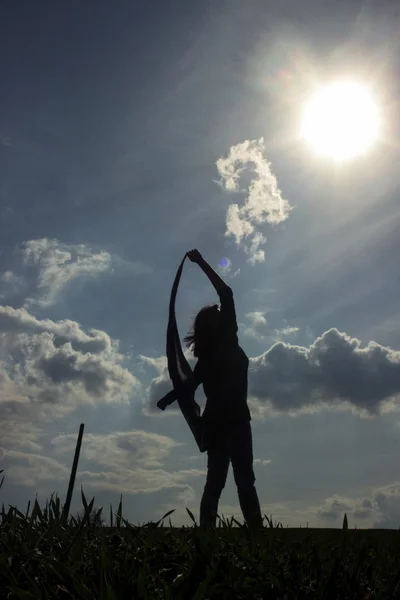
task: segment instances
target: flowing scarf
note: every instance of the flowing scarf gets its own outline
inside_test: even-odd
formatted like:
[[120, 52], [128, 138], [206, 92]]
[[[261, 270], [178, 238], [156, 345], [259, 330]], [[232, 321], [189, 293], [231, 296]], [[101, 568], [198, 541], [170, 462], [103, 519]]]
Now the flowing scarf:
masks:
[[169, 375], [173, 385], [179, 407], [194, 436], [200, 452], [205, 452], [207, 449], [202, 427], [201, 414], [201, 410], [194, 397], [195, 388], [193, 372], [183, 353], [180, 341], [175, 314], [175, 304], [176, 296], [186, 255], [180, 265], [176, 274], [171, 293], [169, 308], [169, 317], [166, 340], [166, 351]]

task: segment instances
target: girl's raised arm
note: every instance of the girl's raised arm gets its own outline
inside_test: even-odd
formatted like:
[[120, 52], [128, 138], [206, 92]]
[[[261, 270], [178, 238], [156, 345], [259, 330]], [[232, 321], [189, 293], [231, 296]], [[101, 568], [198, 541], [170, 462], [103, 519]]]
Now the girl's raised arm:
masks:
[[193, 262], [197, 263], [203, 271], [207, 276], [217, 292], [219, 294], [224, 291], [228, 286], [222, 279], [212, 268], [205, 260], [197, 249], [188, 251], [187, 254], [188, 258]]

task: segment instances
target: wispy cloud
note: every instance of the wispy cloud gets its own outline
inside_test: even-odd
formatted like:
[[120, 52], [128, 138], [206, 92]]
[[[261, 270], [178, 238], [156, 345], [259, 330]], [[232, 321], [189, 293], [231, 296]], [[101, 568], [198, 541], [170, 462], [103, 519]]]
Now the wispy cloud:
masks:
[[14, 294], [19, 292], [24, 289], [25, 285], [24, 277], [16, 275], [12, 270], [7, 270], [1, 274], [0, 279], [0, 299], [4, 299], [10, 294]]
[[257, 458], [253, 460], [254, 464], [258, 464], [262, 466], [266, 466], [270, 464], [271, 464], [272, 461], [269, 459], [259, 459]]
[[0, 300], [11, 302], [17, 295], [19, 303], [22, 302], [26, 309], [34, 305], [44, 308], [54, 305], [68, 286], [73, 283], [81, 285], [106, 273], [111, 276], [118, 274], [128, 277], [152, 274], [152, 268], [138, 260], [127, 260], [103, 250], [96, 252], [84, 244], [65, 244], [56, 239], [41, 238], [26, 241], [16, 246], [12, 255], [4, 258], [3, 263], [7, 269], [0, 276]]
[[[140, 430], [125, 432], [116, 432], [109, 434], [86, 434], [80, 456], [81, 467], [77, 475], [77, 485], [82, 482], [85, 488], [128, 494], [152, 493], [164, 490], [177, 490], [180, 494], [193, 495], [193, 490], [187, 482], [205, 475], [204, 470], [193, 468], [178, 470], [166, 470], [162, 465], [173, 449], [182, 445], [168, 437]], [[50, 442], [52, 457], [46, 456], [37, 452], [28, 453], [8, 448], [0, 448], [0, 456], [12, 466], [7, 471], [7, 477], [14, 483], [28, 487], [37, 487], [42, 481], [50, 481], [56, 484], [67, 479], [71, 469], [64, 463], [69, 462], [76, 445], [76, 435], [67, 434], [54, 437]]]
[[280, 335], [287, 336], [292, 335], [298, 332], [300, 328], [296, 327], [286, 327], [280, 330], [276, 330]]
[[250, 338], [260, 341], [264, 340], [264, 336], [256, 330], [254, 326], [243, 325], [241, 330], [243, 335]]
[[2, 447], [11, 449], [20, 448], [24, 448], [36, 454], [41, 453], [42, 449], [41, 439], [44, 435], [40, 428], [32, 422], [18, 422], [14, 421], [11, 427], [7, 417], [6, 420], [0, 420], [0, 438]]
[[31, 298], [26, 301], [26, 306], [36, 303], [43, 307], [53, 305], [66, 285], [75, 280], [82, 277], [95, 277], [111, 268], [112, 259], [110, 253], [103, 251], [96, 253], [83, 244], [75, 245], [64, 244], [55, 239], [42, 238], [25, 242], [20, 248], [24, 265], [33, 267], [37, 269], [37, 285], [38, 297]]
[[[164, 469], [163, 464], [173, 449], [183, 445], [169, 437], [141, 430], [126, 432], [116, 432], [109, 434], [87, 434], [81, 453], [83, 464], [88, 460], [91, 466], [90, 470], [83, 467], [79, 474], [85, 483], [85, 487], [130, 494], [147, 493], [173, 488], [183, 491], [189, 487], [187, 481], [205, 475], [203, 470], [193, 468], [174, 471]], [[51, 442], [56, 457], [70, 456], [75, 446], [76, 440], [76, 435], [56, 436]], [[96, 471], [96, 466], [101, 469]]]
[[246, 318], [248, 318], [251, 322], [253, 326], [261, 326], [259, 325], [265, 326], [267, 325], [267, 321], [265, 317], [265, 312], [259, 311], [254, 311], [246, 314]]
[[[79, 474], [84, 484], [85, 488], [108, 491], [120, 494], [137, 494], [152, 493], [172, 488], [184, 490], [190, 487], [186, 482], [188, 476], [187, 472], [179, 471], [169, 471], [162, 469], [145, 469], [138, 467], [131, 469], [123, 469], [116, 471], [108, 471], [104, 470], [99, 472], [87, 471], [81, 471]], [[193, 469], [192, 473], [194, 477], [203, 476], [203, 472]]]
[[280, 329], [275, 329], [274, 331], [276, 338], [276, 340], [280, 340], [283, 338], [294, 337], [301, 330], [297, 327], [291, 326], [285, 326], [284, 328]]
[[[231, 147], [227, 156], [219, 158], [216, 163], [220, 178], [221, 185], [229, 192], [241, 192], [246, 196], [242, 207], [235, 203], [230, 205], [227, 212], [225, 235], [234, 237], [236, 244], [240, 245], [245, 241], [244, 249], [249, 256], [249, 262], [253, 264], [265, 261], [265, 254], [261, 247], [266, 242], [266, 238], [259, 229], [263, 224], [279, 224], [287, 219], [292, 207], [282, 196], [281, 192], [278, 188], [276, 177], [272, 172], [270, 164], [264, 156], [264, 141], [262, 137], [258, 140], [248, 140]], [[250, 177], [250, 182], [246, 189], [239, 188], [239, 180], [244, 174]]]
[[254, 311], [246, 314], [245, 317], [250, 321], [250, 325], [246, 324], [243, 325], [242, 333], [246, 336], [261, 341], [263, 340], [265, 336], [259, 332], [258, 327], [264, 327], [267, 325], [267, 321], [265, 317], [265, 313], [261, 311]]
[[3, 457], [12, 462], [12, 468], [7, 470], [7, 479], [16, 484], [28, 487], [34, 487], [44, 481], [49, 481], [66, 480], [70, 473], [70, 469], [65, 465], [52, 458], [40, 454], [28, 453], [7, 449], [3, 449]]
[[[173, 449], [182, 445], [169, 437], [141, 430], [123, 432], [115, 432], [108, 434], [86, 434], [84, 446], [81, 453], [83, 459], [96, 462], [107, 468], [129, 468], [133, 466], [150, 467], [160, 467]], [[55, 436], [50, 442], [56, 455], [71, 455], [76, 445], [76, 434]]]
[[229, 279], [232, 279], [237, 276], [240, 272], [240, 268], [239, 268], [235, 271], [232, 274], [232, 263], [230, 259], [226, 258], [224, 263], [220, 263], [218, 266], [218, 270], [220, 274], [222, 274]]

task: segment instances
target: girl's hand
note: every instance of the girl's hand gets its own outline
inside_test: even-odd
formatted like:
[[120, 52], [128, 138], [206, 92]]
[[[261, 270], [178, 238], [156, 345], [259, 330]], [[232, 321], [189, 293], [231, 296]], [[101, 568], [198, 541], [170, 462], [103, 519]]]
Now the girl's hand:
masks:
[[199, 264], [203, 259], [202, 255], [200, 253], [197, 249], [193, 249], [193, 250], [188, 251], [186, 255], [192, 262]]

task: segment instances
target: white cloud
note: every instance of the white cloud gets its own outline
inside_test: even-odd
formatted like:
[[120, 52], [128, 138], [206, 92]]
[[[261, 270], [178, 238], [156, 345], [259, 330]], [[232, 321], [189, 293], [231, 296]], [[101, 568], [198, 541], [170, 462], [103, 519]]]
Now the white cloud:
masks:
[[[244, 248], [249, 257], [249, 263], [264, 262], [265, 256], [261, 246], [266, 243], [266, 238], [257, 228], [263, 224], [279, 224], [287, 219], [292, 208], [282, 196], [277, 186], [277, 180], [271, 170], [270, 164], [264, 156], [264, 141], [261, 137], [259, 140], [248, 140], [231, 147], [227, 156], [219, 158], [216, 163], [222, 185], [228, 192], [236, 192], [240, 191], [246, 194], [245, 202], [241, 207], [235, 203], [229, 206], [226, 218], [226, 230], [225, 235], [234, 237], [236, 244], [239, 245], [248, 240], [250, 245], [246, 244]], [[239, 180], [245, 174], [252, 177], [247, 189], [241, 190], [239, 186]]]
[[245, 317], [249, 320], [251, 324], [242, 326], [242, 335], [261, 341], [264, 339], [264, 335], [263, 335], [256, 329], [259, 327], [264, 327], [267, 325], [267, 321], [265, 317], [265, 313], [261, 311], [254, 311], [246, 314]]
[[[101, 471], [96, 471], [94, 467], [90, 469], [84, 468], [79, 472], [79, 476], [84, 482], [84, 486], [90, 488], [131, 494], [156, 492], [164, 489], [173, 488], [185, 490], [189, 487], [187, 481], [205, 475], [204, 470], [196, 469], [185, 469], [177, 471], [168, 471], [162, 468], [165, 460], [173, 449], [183, 445], [166, 436], [139, 430], [128, 432], [116, 432], [108, 435], [92, 434], [85, 435], [81, 450], [81, 462], [88, 461], [100, 467]], [[56, 456], [71, 456], [76, 442], [76, 435], [62, 435], [54, 438], [51, 442]]]
[[67, 480], [70, 474], [70, 469], [65, 465], [52, 458], [40, 454], [28, 453], [7, 449], [3, 449], [3, 457], [12, 461], [12, 465], [10, 469], [6, 469], [5, 475], [10, 482], [20, 485], [30, 487], [35, 487], [39, 482], [44, 481]]
[[[9, 306], [0, 306], [0, 334], [3, 340], [10, 342], [12, 335], [23, 334], [31, 335], [45, 333], [49, 333], [53, 336], [55, 345], [59, 347], [69, 342], [76, 351], [96, 353], [104, 353], [108, 355], [114, 355], [118, 350], [118, 343], [110, 338], [107, 333], [101, 330], [90, 329], [88, 334], [83, 331], [77, 322], [69, 320], [61, 320], [56, 322], [48, 319], [39, 320], [28, 312], [25, 308], [15, 309]], [[5, 338], [6, 333], [8, 337]]]
[[256, 465], [258, 464], [264, 466], [271, 464], [272, 461], [269, 459], [256, 459], [258, 458], [254, 459], [253, 463]]
[[66, 320], [57, 322], [37, 319], [24, 309], [16, 309], [0, 306], [0, 415], [4, 421], [48, 421], [68, 414], [80, 404], [112, 403], [117, 402], [128, 403], [132, 393], [139, 389], [139, 381], [123, 366], [124, 356], [118, 351], [118, 342], [113, 340], [103, 331], [95, 330], [85, 333], [76, 322]]
[[283, 338], [286, 338], [295, 337], [296, 335], [300, 330], [298, 327], [290, 326], [286, 326], [281, 329], [276, 329], [274, 330], [275, 336], [275, 341], [282, 341]]
[[41, 238], [24, 242], [15, 248], [13, 254], [2, 261], [8, 266], [7, 270], [0, 275], [0, 298], [4, 300], [15, 295], [23, 296], [25, 309], [35, 305], [42, 307], [47, 307], [55, 304], [66, 287], [74, 283], [84, 283], [106, 273], [112, 276], [117, 273], [129, 276], [138, 276], [151, 273], [152, 269], [139, 261], [129, 261], [105, 251], [95, 252], [83, 244], [66, 244], [54, 239]]
[[330, 498], [326, 499], [323, 504], [318, 510], [317, 515], [324, 520], [338, 522], [339, 520], [343, 520], [345, 512], [349, 518], [352, 511], [356, 509], [357, 503], [355, 500], [345, 498], [337, 494], [336, 494]]
[[254, 327], [255, 326], [265, 326], [267, 325], [267, 321], [265, 317], [265, 313], [261, 311], [254, 311], [246, 314], [245, 316], [250, 320]]
[[[190, 486], [186, 483], [187, 473], [181, 472], [168, 471], [161, 469], [143, 469], [138, 467], [133, 469], [126, 469], [115, 471], [102, 471], [98, 472], [88, 471], [80, 471], [79, 476], [82, 480], [85, 489], [101, 490], [113, 492], [119, 494], [136, 494], [153, 493], [171, 488], [175, 488], [185, 490]], [[193, 469], [193, 476], [197, 477], [204, 474], [201, 472], [197, 472]]]
[[299, 333], [299, 328], [297, 327], [286, 327], [280, 330], [275, 330], [275, 332], [279, 335], [284, 336], [288, 336], [296, 334], [298, 331]]
[[399, 529], [400, 525], [400, 483], [396, 482], [379, 488], [374, 489], [368, 497], [346, 498], [336, 494], [325, 500], [322, 506], [317, 509], [316, 516], [325, 521], [330, 522], [331, 526], [339, 526], [343, 520], [345, 512], [347, 515], [350, 527], [357, 526], [361, 528], [376, 528]]
[[264, 338], [264, 336], [257, 331], [254, 326], [248, 326], [244, 325], [243, 327], [242, 325], [242, 334], [247, 337], [255, 339], [261, 342]]
[[26, 306], [36, 303], [42, 306], [49, 306], [55, 303], [65, 286], [74, 280], [84, 277], [94, 277], [110, 269], [112, 260], [110, 253], [103, 251], [94, 254], [91, 249], [82, 244], [74, 245], [63, 244], [55, 239], [42, 238], [28, 241], [22, 244], [20, 251], [23, 259], [24, 265], [33, 267], [37, 269], [37, 289], [40, 297], [27, 299]]
[[[148, 416], [153, 414], [162, 415], [169, 414], [167, 415], [176, 414], [179, 410], [179, 406], [175, 401], [165, 412], [161, 412], [156, 405], [158, 401], [165, 395], [172, 390], [172, 383], [169, 376], [166, 356], [162, 356], [157, 358], [153, 358], [140, 355], [140, 359], [157, 371], [158, 376], [152, 379], [147, 389], [144, 398], [144, 413]], [[196, 360], [188, 349], [184, 348], [184, 355], [193, 369]], [[201, 394], [201, 390], [199, 388], [199, 394]]]
[[0, 295], [1, 298], [4, 298], [9, 292], [14, 293], [20, 291], [24, 286], [24, 281], [23, 277], [17, 275], [11, 271], [7, 269], [0, 277], [0, 284], [2, 292]]
[[[139, 430], [129, 432], [117, 432], [105, 435], [97, 434], [85, 434], [82, 443], [80, 455], [80, 467], [77, 473], [77, 485], [83, 484], [85, 489], [102, 490], [121, 494], [155, 493], [162, 490], [175, 489], [184, 497], [193, 497], [193, 491], [187, 481], [206, 476], [204, 470], [193, 468], [176, 471], [163, 469], [163, 463], [173, 449], [182, 445], [168, 437]], [[42, 481], [49, 481], [57, 484], [68, 479], [71, 467], [63, 463], [69, 463], [75, 449], [76, 441], [76, 434], [55, 436], [50, 442], [52, 457], [37, 453], [28, 453], [0, 447], [1, 457], [8, 460], [9, 466], [6, 470], [6, 478], [13, 483], [29, 487], [37, 487]]]
[[[147, 414], [156, 413], [157, 415], [160, 411], [155, 404], [172, 389], [172, 383], [169, 376], [166, 356], [162, 356], [157, 358], [153, 358], [140, 355], [140, 359], [153, 368], [158, 373], [157, 377], [152, 379], [146, 391], [144, 412]], [[171, 414], [171, 411], [178, 410], [177, 404], [175, 402], [166, 413]]]
[[[98, 434], [86, 434], [82, 446], [81, 455], [84, 459], [98, 463], [103, 467], [116, 468], [129, 468], [133, 466], [150, 467], [160, 467], [172, 449], [184, 445], [166, 436], [141, 430], [135, 430], [126, 432], [116, 432], [104, 435]], [[76, 434], [58, 435], [50, 441], [56, 455], [71, 454], [74, 450], [76, 442]]]
[[0, 420], [0, 442], [2, 447], [5, 448], [14, 449], [18, 447], [26, 448], [36, 454], [42, 452], [42, 445], [40, 441], [44, 434], [34, 423], [26, 422], [13, 422], [11, 427], [9, 420]]

